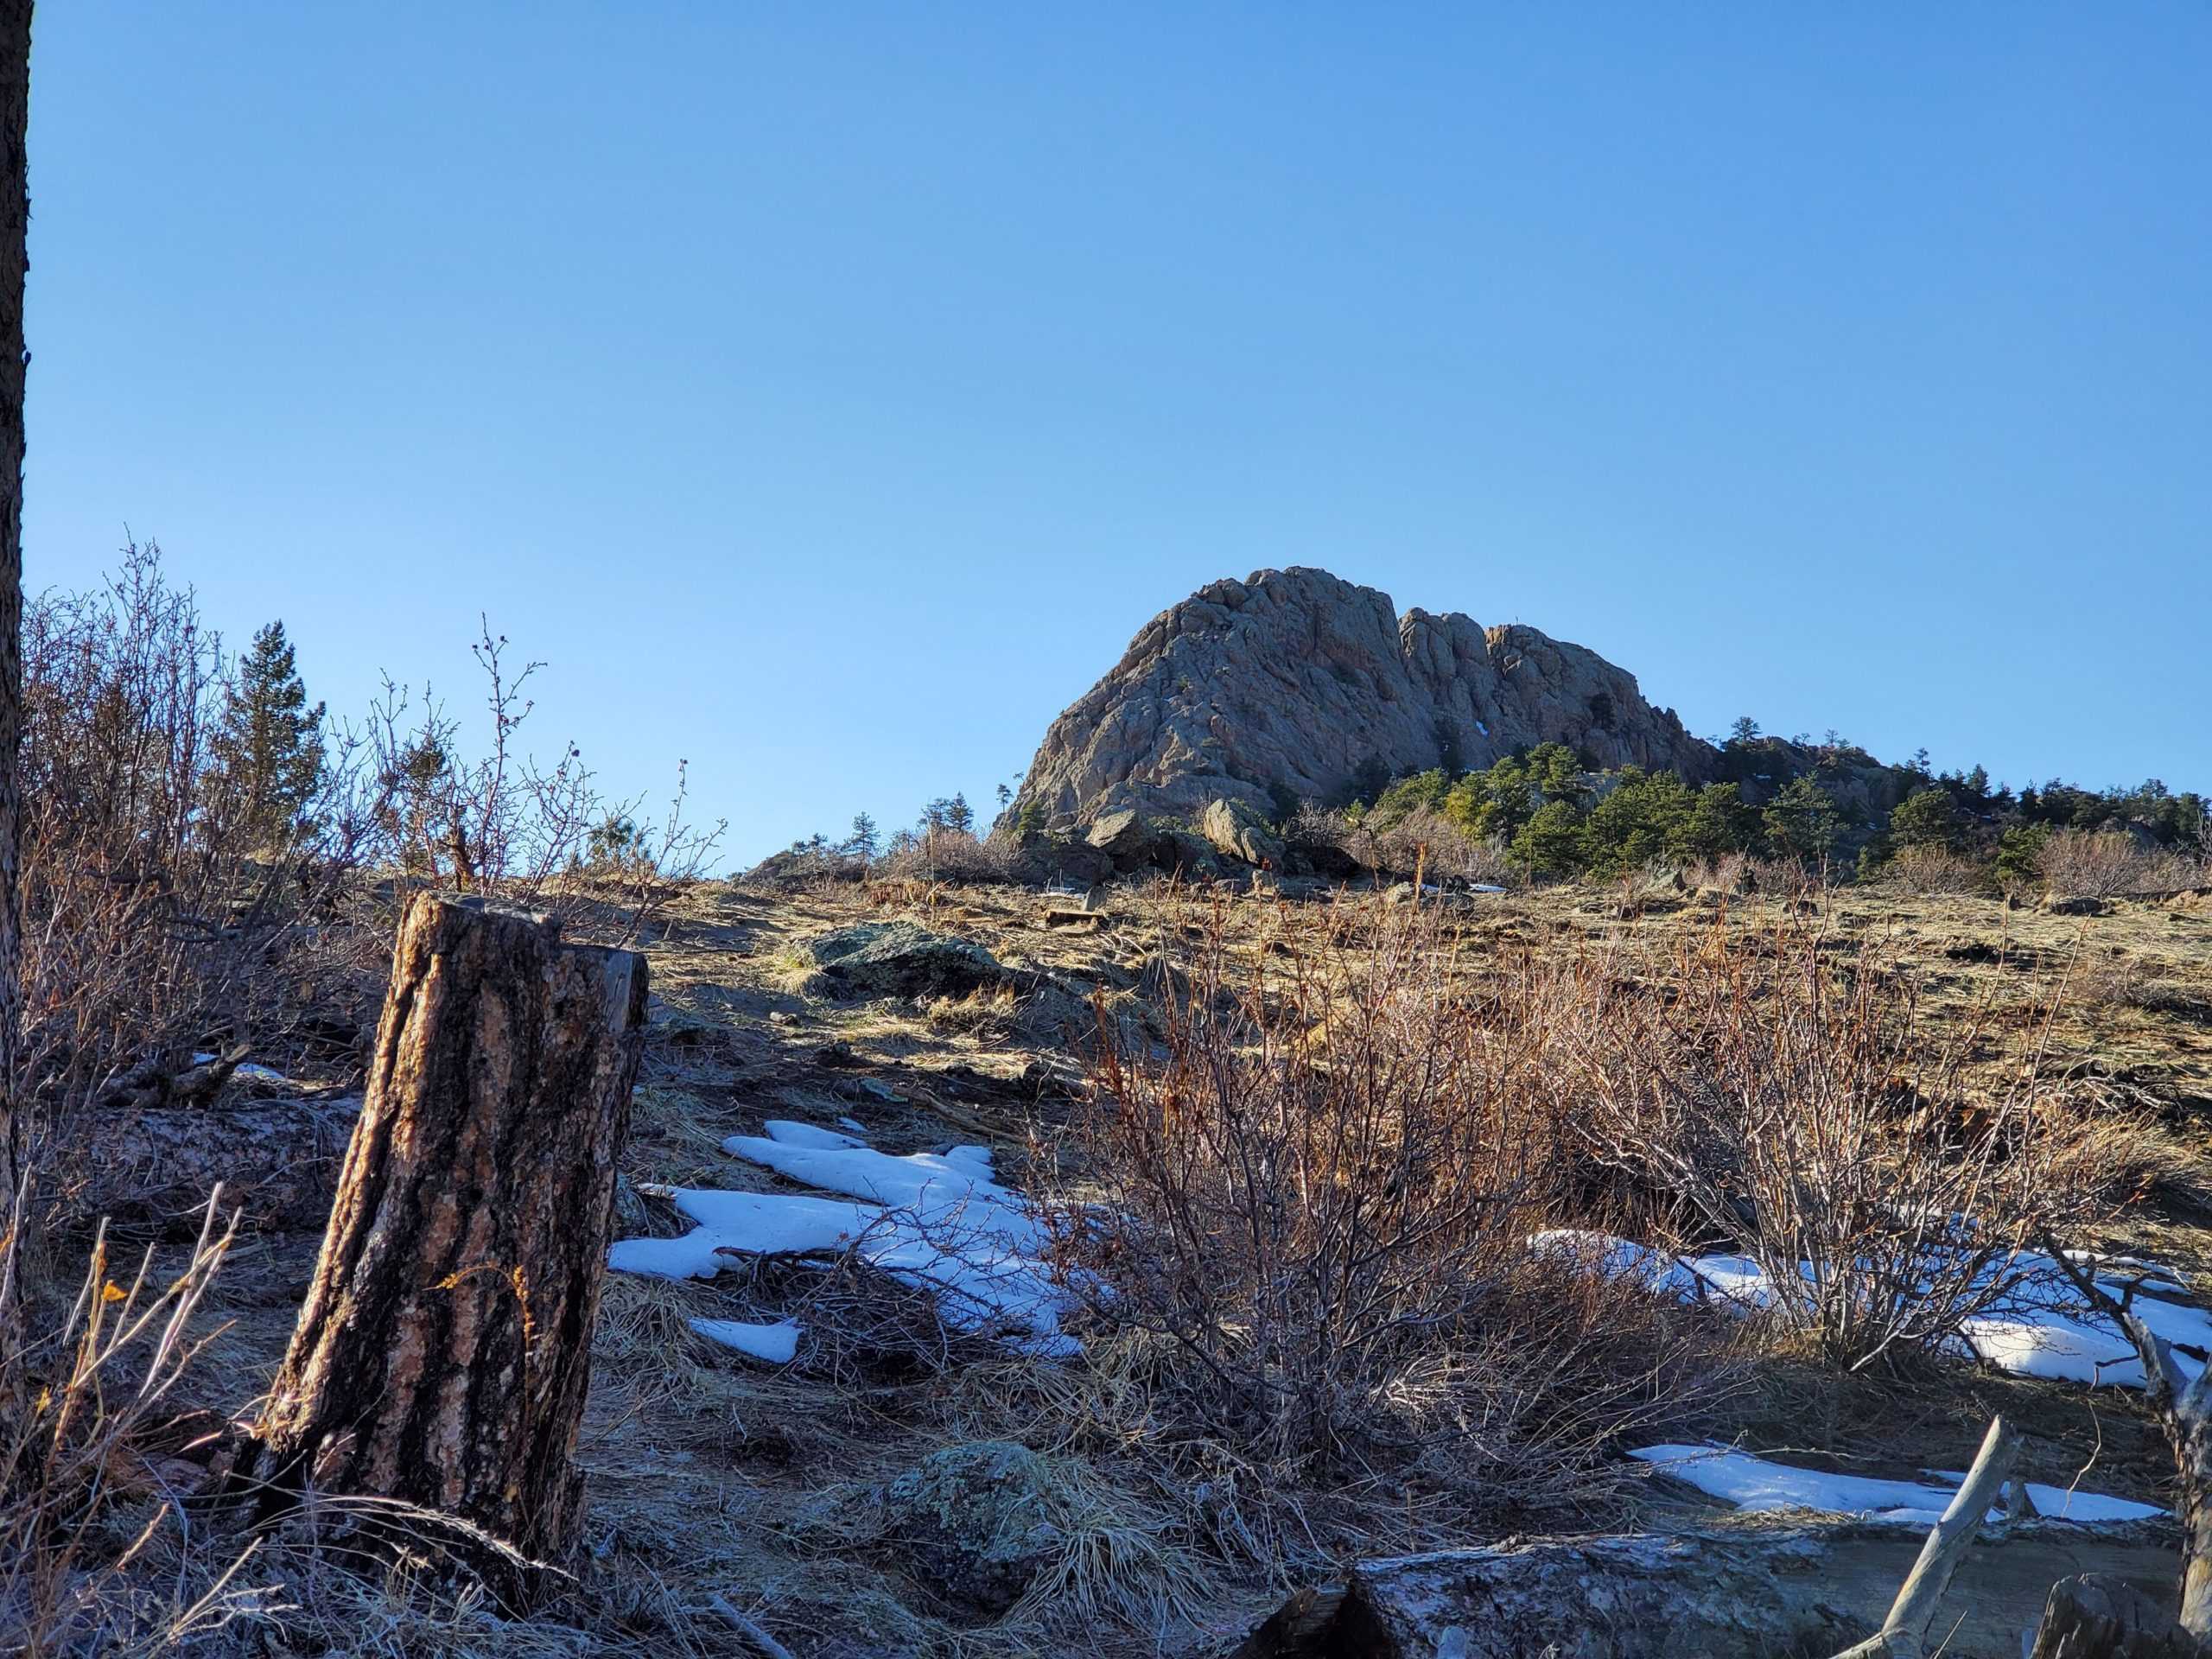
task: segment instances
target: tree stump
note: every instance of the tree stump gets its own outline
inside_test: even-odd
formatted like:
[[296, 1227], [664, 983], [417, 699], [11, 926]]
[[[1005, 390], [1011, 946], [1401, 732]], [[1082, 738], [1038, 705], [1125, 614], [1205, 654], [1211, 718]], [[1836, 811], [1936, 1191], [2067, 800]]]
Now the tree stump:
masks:
[[2202, 1659], [2208, 1649], [2176, 1624], [2170, 1612], [2120, 1580], [2093, 1573], [2060, 1580], [2053, 1588], [2029, 1659]]
[[363, 1109], [350, 1143], [315, 1274], [257, 1433], [265, 1507], [281, 1508], [302, 1490], [392, 1499], [462, 1517], [532, 1561], [559, 1563], [572, 1554], [581, 1517], [582, 1478], [571, 1459], [588, 1389], [590, 1338], [607, 1256], [616, 1174], [643, 1039], [648, 970], [631, 952], [562, 944], [554, 921], [450, 895], [416, 898], [404, 916]]

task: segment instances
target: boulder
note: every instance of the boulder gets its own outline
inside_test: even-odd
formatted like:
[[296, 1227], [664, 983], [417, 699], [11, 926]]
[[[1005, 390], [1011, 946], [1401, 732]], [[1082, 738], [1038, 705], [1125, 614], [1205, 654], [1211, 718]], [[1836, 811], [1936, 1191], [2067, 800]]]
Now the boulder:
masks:
[[1199, 823], [1202, 833], [1216, 852], [1261, 868], [1280, 869], [1284, 862], [1284, 842], [1259, 810], [1245, 801], [1218, 798], [1208, 804]]
[[910, 922], [861, 923], [816, 938], [802, 947], [816, 969], [819, 989], [835, 996], [961, 996], [1005, 980], [1006, 970], [988, 950], [969, 940], [931, 931]]
[[1140, 861], [1149, 849], [1151, 836], [1147, 827], [1135, 810], [1126, 809], [1103, 813], [1092, 823], [1085, 838], [1088, 845], [1115, 861], [1117, 865], [1126, 861]]
[[1064, 1542], [1064, 1533], [1052, 1521], [1053, 1490], [1048, 1464], [1037, 1453], [1014, 1442], [987, 1441], [940, 1449], [877, 1491], [884, 1538], [906, 1551], [911, 1573], [963, 1613], [988, 1618], [1002, 1613], [1015, 1603]]
[[1274, 817], [1284, 798], [1334, 799], [1372, 776], [1484, 766], [1527, 746], [1563, 741], [1602, 767], [1673, 768], [1694, 783], [1719, 775], [1720, 754], [1642, 697], [1633, 677], [1591, 652], [1518, 625], [1484, 629], [1465, 615], [1397, 611], [1389, 595], [1313, 569], [1293, 569], [1215, 582], [1158, 616], [1135, 639], [1122, 661], [1052, 725], [1028, 772], [1008, 821], [1106, 827], [1109, 837], [1142, 837], [1122, 813], [1196, 823], [1217, 798], [1241, 802]]
[[1308, 874], [1333, 882], [1354, 880], [1367, 874], [1363, 866], [1344, 847], [1333, 842], [1292, 837], [1286, 841], [1286, 867], [1294, 874]]

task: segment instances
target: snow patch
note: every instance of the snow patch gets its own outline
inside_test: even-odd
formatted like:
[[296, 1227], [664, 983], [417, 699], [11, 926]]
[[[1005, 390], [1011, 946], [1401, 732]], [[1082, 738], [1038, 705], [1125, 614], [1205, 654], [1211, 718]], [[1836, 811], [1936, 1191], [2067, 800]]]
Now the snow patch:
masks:
[[667, 1196], [699, 1226], [680, 1239], [625, 1239], [611, 1247], [608, 1265], [617, 1270], [667, 1277], [710, 1277], [743, 1255], [854, 1249], [870, 1264], [933, 1294], [944, 1321], [953, 1329], [996, 1335], [1024, 1352], [1066, 1357], [1081, 1348], [1058, 1325], [1071, 1300], [1046, 1261], [1050, 1230], [1020, 1196], [994, 1181], [991, 1153], [982, 1147], [957, 1147], [945, 1153], [892, 1156], [810, 1126], [777, 1121], [767, 1136], [731, 1136], [723, 1150], [806, 1184], [868, 1202], [714, 1190], [671, 1189]]
[[795, 1321], [786, 1320], [765, 1325], [696, 1317], [689, 1321], [692, 1329], [701, 1336], [760, 1360], [774, 1364], [788, 1363], [795, 1356], [800, 1329]]
[[[2005, 1259], [2005, 1270], [2022, 1274], [2018, 1287], [1996, 1306], [1962, 1322], [1960, 1346], [1972, 1356], [2013, 1374], [2098, 1386], [2145, 1387], [2144, 1371], [2131, 1341], [2086, 1304], [2055, 1261], [2039, 1252], [2022, 1252]], [[1634, 1279], [1653, 1292], [1740, 1313], [1767, 1306], [1774, 1288], [1757, 1261], [1727, 1255], [1676, 1255], [1605, 1234], [1578, 1230], [1556, 1230], [1532, 1236], [1530, 1249], [1563, 1257], [1609, 1277]], [[2077, 1255], [2077, 1262], [2094, 1266], [2097, 1286], [2117, 1300], [2133, 1290], [2131, 1310], [2172, 1347], [2177, 1366], [2191, 1379], [2202, 1372], [2212, 1351], [2212, 1312], [2148, 1294], [2153, 1288], [2187, 1294], [2185, 1280], [2172, 1269], [2133, 1259], [2104, 1260]]]
[[[1932, 1525], [1951, 1502], [1963, 1478], [1930, 1471], [1942, 1485], [1823, 1472], [1778, 1464], [1736, 1450], [1707, 1446], [1660, 1445], [1631, 1450], [1629, 1454], [1695, 1488], [1747, 1511], [1799, 1508], [1920, 1525]], [[2130, 1500], [2030, 1482], [2027, 1491], [2039, 1514], [2088, 1525], [2150, 1519], [2168, 1513], [2164, 1510]], [[1992, 1509], [1989, 1520], [2002, 1519], [2002, 1510]]]
[[796, 1121], [771, 1119], [763, 1125], [766, 1137], [783, 1145], [820, 1149], [865, 1149], [868, 1142], [852, 1135]]

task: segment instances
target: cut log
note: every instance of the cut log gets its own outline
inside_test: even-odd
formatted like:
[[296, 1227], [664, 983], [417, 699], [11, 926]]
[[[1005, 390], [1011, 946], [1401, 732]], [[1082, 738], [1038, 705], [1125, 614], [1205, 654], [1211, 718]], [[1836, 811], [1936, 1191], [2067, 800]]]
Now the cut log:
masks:
[[[1234, 1659], [1525, 1659], [1549, 1649], [1578, 1659], [1760, 1659], [1792, 1652], [1833, 1653], [1878, 1629], [1923, 1547], [1920, 1535], [1903, 1529], [1855, 1522], [1814, 1527], [1748, 1523], [1664, 1535], [1597, 1537], [1458, 1550], [1357, 1563], [1341, 1580], [1298, 1593], [1237, 1650]], [[2031, 1521], [1983, 1540], [1960, 1561], [1936, 1630], [1947, 1659], [2017, 1659], [2056, 1580], [2088, 1569], [2116, 1576], [2153, 1594], [2171, 1583], [2172, 1529], [2161, 1525], [2091, 1532], [2060, 1522]]]
[[2145, 1597], [2124, 1582], [2095, 1573], [2062, 1580], [2053, 1588], [2029, 1659], [2204, 1659], [2209, 1649], [2175, 1624], [2170, 1609]]
[[565, 1562], [577, 1539], [582, 1482], [572, 1456], [588, 1381], [588, 1350], [608, 1243], [616, 1173], [645, 1029], [647, 968], [632, 952], [563, 944], [554, 921], [452, 896], [423, 895], [410, 902], [402, 924], [364, 1108], [350, 1146], [315, 1275], [258, 1431], [265, 1508], [280, 1507], [297, 1489], [392, 1499], [459, 1516], [535, 1562]]
[[86, 1121], [49, 1148], [40, 1177], [49, 1189], [54, 1226], [67, 1228], [107, 1217], [125, 1225], [152, 1226], [166, 1236], [182, 1236], [197, 1230], [209, 1194], [219, 1183], [224, 1186], [226, 1207], [240, 1209], [245, 1227], [279, 1230], [320, 1230], [327, 1220], [346, 1144], [360, 1108], [359, 1099], [279, 1099], [230, 1103], [205, 1108], [128, 1111]]

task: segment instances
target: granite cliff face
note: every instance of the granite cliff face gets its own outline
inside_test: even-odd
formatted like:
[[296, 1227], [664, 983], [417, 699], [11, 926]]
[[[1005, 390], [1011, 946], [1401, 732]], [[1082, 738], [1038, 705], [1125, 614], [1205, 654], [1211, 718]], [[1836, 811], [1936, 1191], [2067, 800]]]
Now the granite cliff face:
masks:
[[1118, 808], [1197, 822], [1217, 799], [1272, 808], [1284, 798], [1338, 799], [1360, 779], [1446, 766], [1478, 768], [1527, 746], [1563, 741], [1600, 766], [1671, 767], [1694, 782], [1715, 776], [1719, 753], [1642, 697], [1633, 677], [1589, 651], [1519, 625], [1485, 629], [1463, 613], [1397, 613], [1389, 596], [1313, 569], [1295, 568], [1215, 582], [1158, 616], [1140, 632], [1118, 665], [1053, 722], [1027, 772], [1014, 811], [1035, 803], [1052, 829], [1090, 823]]

